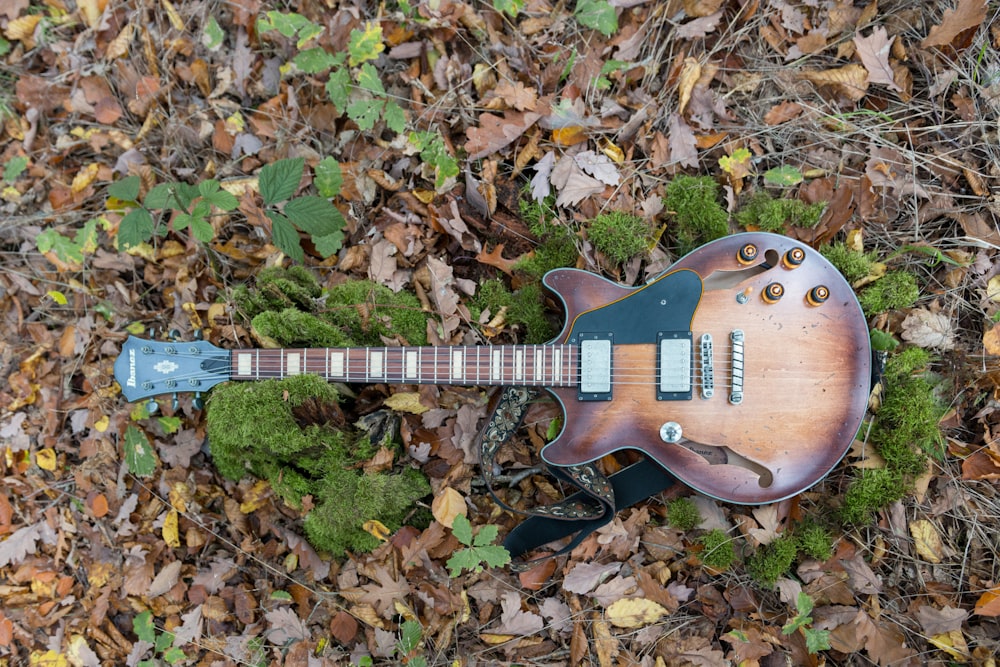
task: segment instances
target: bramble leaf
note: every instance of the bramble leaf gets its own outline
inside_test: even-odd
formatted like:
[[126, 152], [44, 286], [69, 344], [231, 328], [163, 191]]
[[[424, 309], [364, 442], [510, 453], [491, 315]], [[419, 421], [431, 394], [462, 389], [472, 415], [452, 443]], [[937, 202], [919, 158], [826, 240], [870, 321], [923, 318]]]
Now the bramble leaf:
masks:
[[130, 472], [136, 476], [143, 477], [151, 475], [156, 467], [156, 457], [152, 450], [148, 438], [145, 433], [133, 425], [128, 425], [124, 435], [124, 445], [125, 461]]
[[211, 205], [213, 205], [223, 211], [233, 211], [238, 205], [238, 199], [231, 193], [221, 189], [220, 184], [214, 179], [209, 179], [198, 184], [198, 189], [204, 201]]
[[260, 171], [259, 180], [260, 191], [265, 204], [269, 205], [289, 199], [296, 193], [304, 168], [304, 158], [293, 158], [280, 160], [264, 166]]
[[331, 157], [327, 157], [317, 164], [314, 170], [314, 184], [322, 197], [333, 198], [339, 194], [343, 183], [343, 178], [340, 166], [337, 160]]
[[610, 36], [618, 30], [618, 21], [615, 9], [607, 0], [578, 0], [575, 12], [576, 21], [589, 28], [595, 29], [606, 36]]
[[373, 22], [366, 22], [363, 30], [355, 29], [351, 31], [349, 38], [348, 51], [350, 55], [349, 64], [353, 67], [370, 60], [375, 60], [384, 49], [382, 41], [382, 30], [381, 25]]
[[117, 237], [118, 246], [121, 251], [151, 240], [154, 230], [154, 224], [151, 214], [146, 209], [138, 208], [128, 213], [120, 222]]
[[338, 210], [326, 199], [316, 196], [304, 196], [295, 198], [286, 204], [283, 212], [298, 228], [313, 236], [324, 236], [341, 228], [343, 220]]
[[266, 215], [271, 219], [272, 225], [272, 234], [275, 245], [287, 255], [300, 263], [304, 261], [304, 254], [297, 231], [291, 222], [284, 216], [278, 213], [270, 212]]

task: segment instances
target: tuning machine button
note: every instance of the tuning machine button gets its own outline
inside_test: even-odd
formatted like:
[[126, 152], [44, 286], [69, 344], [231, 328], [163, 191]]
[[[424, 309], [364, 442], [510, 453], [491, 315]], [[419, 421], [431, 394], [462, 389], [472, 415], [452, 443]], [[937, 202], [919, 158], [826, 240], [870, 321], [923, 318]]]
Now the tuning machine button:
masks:
[[771, 283], [765, 287], [762, 293], [762, 297], [765, 302], [772, 304], [781, 299], [784, 294], [784, 288], [782, 284], [775, 282], [776, 283]]
[[802, 264], [805, 258], [805, 251], [800, 247], [795, 247], [785, 253], [783, 257], [782, 261], [786, 268], [792, 269], [796, 268]]
[[807, 293], [806, 298], [808, 303], [813, 306], [817, 306], [821, 305], [826, 301], [827, 301], [830, 295], [829, 289], [824, 285], [818, 285], [814, 287]]
[[194, 330], [192, 336], [194, 340], [200, 341], [204, 339], [204, 334], [202, 329], [199, 328]]
[[747, 243], [737, 252], [737, 261], [740, 263], [745, 265], [753, 263], [757, 258], [759, 254], [759, 251], [756, 245], [751, 243]]
[[192, 401], [192, 407], [197, 410], [202, 410], [204, 407], [204, 399], [199, 391], [195, 395]]
[[177, 412], [179, 405], [179, 398], [178, 393], [172, 393], [171, 406], [173, 411]]
[[150, 399], [146, 404], [146, 412], [150, 415], [155, 415], [159, 410], [159, 405], [154, 399]]

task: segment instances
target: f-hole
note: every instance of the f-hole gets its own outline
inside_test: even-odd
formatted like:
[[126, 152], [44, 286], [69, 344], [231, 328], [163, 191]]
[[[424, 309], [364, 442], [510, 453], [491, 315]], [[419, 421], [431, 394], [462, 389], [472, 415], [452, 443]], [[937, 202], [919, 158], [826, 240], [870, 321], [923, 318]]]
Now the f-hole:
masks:
[[703, 287], [705, 291], [724, 289], [730, 289], [777, 266], [780, 260], [780, 254], [775, 249], [767, 249], [764, 254], [764, 262], [736, 270], [716, 270], [703, 281]]

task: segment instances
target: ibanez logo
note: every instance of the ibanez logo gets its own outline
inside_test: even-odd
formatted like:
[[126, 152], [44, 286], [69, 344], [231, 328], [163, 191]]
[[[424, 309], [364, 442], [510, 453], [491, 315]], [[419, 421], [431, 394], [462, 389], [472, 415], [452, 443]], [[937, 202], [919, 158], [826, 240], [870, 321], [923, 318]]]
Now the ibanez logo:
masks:
[[127, 387], [136, 387], [136, 367], [135, 350], [129, 350], [129, 375], [126, 382]]

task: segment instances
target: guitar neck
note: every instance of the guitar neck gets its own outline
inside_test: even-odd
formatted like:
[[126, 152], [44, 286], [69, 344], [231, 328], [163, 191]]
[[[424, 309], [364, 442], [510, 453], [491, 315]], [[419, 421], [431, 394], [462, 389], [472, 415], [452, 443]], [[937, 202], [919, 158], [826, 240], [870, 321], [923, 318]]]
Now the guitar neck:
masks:
[[306, 373], [319, 375], [329, 381], [356, 383], [421, 384], [477, 386], [494, 385], [568, 387], [576, 385], [578, 376], [578, 348], [574, 345], [508, 345], [502, 346], [378, 347], [348, 348], [303, 348], [230, 350], [230, 380], [252, 380], [287, 377]]

